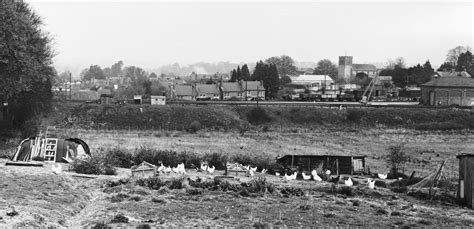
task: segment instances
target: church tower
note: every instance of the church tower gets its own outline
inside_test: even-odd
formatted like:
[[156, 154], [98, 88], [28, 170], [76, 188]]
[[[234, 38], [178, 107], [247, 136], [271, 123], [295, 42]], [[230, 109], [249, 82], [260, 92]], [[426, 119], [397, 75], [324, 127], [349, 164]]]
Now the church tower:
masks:
[[346, 82], [350, 80], [352, 73], [351, 75], [352, 67], [352, 63], [353, 57], [351, 56], [339, 56], [338, 76], [339, 79], [344, 79]]

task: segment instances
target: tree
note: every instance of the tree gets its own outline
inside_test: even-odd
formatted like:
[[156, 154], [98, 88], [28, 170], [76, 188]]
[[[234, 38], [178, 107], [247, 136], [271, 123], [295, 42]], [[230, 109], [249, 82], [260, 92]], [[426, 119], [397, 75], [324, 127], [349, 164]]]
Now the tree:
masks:
[[291, 78], [288, 76], [287, 75], [283, 76], [280, 80], [280, 85], [286, 85], [292, 82]]
[[8, 108], [10, 112], [8, 116], [8, 121], [13, 125], [18, 127], [28, 120], [34, 117], [42, 111], [46, 111], [50, 108], [52, 96], [51, 88], [54, 79], [57, 75], [56, 71], [52, 66], [52, 60], [54, 53], [51, 44], [51, 39], [47, 33], [41, 29], [42, 23], [42, 19], [23, 1], [14, 1], [11, 3], [3, 1], [0, 4], [0, 100], [3, 96], [3, 102], [8, 102]]
[[61, 73], [60, 73], [56, 79], [56, 82], [54, 83], [60, 83], [69, 82], [71, 73], [70, 71], [65, 71]]
[[266, 64], [261, 61], [257, 62], [257, 63], [253, 73], [251, 77], [251, 80], [256, 81], [263, 81], [263, 85], [265, 88], [266, 97], [272, 98], [276, 98], [277, 96], [280, 85], [280, 81], [277, 66], [273, 64]]
[[241, 79], [245, 81], [251, 80], [250, 79], [250, 72], [248, 67], [247, 64], [245, 64], [242, 66], [241, 73]]
[[461, 53], [458, 58], [457, 64], [455, 68], [456, 71], [467, 71], [469, 74], [473, 75], [474, 71], [473, 73], [472, 53], [469, 51], [464, 52], [466, 53]]
[[455, 67], [452, 63], [448, 62], [444, 62], [438, 69], [438, 71], [450, 71], [455, 69]]
[[242, 73], [240, 67], [241, 66], [238, 66], [236, 72], [236, 80], [238, 81], [242, 80]]
[[461, 54], [466, 52], [468, 51], [472, 51], [470, 47], [468, 46], [458, 46], [454, 48], [449, 50], [447, 55], [446, 62], [450, 63], [454, 66], [456, 66], [458, 62], [458, 59]]
[[286, 55], [283, 55], [279, 57], [270, 57], [264, 62], [268, 64], [272, 64], [276, 65], [279, 75], [280, 79], [282, 76], [289, 75], [295, 75], [297, 70], [295, 64], [294, 60], [290, 57]]
[[229, 81], [232, 82], [236, 82], [237, 80], [237, 73], [235, 69], [233, 69], [231, 73], [231, 77]]
[[81, 73], [82, 77], [83, 80], [88, 81], [94, 79], [104, 79], [106, 78], [104, 73], [100, 66], [98, 65], [91, 65], [89, 68]]
[[124, 64], [123, 61], [119, 60], [121, 61], [119, 61], [111, 66], [111, 77], [122, 77], [123, 75], [123, 73], [122, 68]]
[[322, 59], [324, 60], [320, 60], [317, 64], [317, 66], [314, 71], [313, 74], [320, 75], [328, 75], [332, 78], [336, 78], [338, 74], [338, 70], [336, 65], [329, 60], [327, 59]]
[[157, 79], [158, 77], [156, 73], [152, 72], [149, 76], [149, 78]]

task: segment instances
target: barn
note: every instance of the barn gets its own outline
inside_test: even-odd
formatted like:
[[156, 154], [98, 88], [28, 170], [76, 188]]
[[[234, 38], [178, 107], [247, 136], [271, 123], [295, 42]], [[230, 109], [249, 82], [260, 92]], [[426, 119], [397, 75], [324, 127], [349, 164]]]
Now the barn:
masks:
[[474, 106], [474, 79], [469, 77], [454, 76], [452, 77], [441, 77], [435, 78], [430, 81], [426, 83], [421, 85], [421, 103], [425, 105], [436, 106], [448, 106], [452, 105], [467, 106]]
[[365, 156], [360, 156], [324, 155], [286, 155], [276, 160], [286, 168], [295, 169], [299, 171], [310, 171], [318, 168], [329, 169], [334, 174], [361, 174], [365, 172]]

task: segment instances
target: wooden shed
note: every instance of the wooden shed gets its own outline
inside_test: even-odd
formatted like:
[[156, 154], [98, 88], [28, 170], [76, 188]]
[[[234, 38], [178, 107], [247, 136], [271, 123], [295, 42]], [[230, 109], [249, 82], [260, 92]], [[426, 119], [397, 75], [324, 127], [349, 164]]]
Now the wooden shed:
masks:
[[474, 194], [473, 190], [474, 186], [474, 154], [462, 154], [456, 156], [459, 160], [459, 177], [458, 194], [457, 192], [458, 197], [463, 204], [471, 208], [474, 208], [473, 204], [474, 200]]
[[156, 176], [156, 173], [157, 167], [154, 165], [145, 161], [142, 162], [142, 163], [137, 166], [135, 166], [131, 168], [132, 176], [135, 177], [145, 178], [150, 177]]
[[286, 168], [296, 169], [299, 171], [310, 171], [319, 167], [322, 166], [323, 169], [329, 169], [334, 174], [361, 174], [365, 172], [365, 156], [357, 156], [353, 155], [349, 156], [335, 155], [286, 155], [276, 160]]

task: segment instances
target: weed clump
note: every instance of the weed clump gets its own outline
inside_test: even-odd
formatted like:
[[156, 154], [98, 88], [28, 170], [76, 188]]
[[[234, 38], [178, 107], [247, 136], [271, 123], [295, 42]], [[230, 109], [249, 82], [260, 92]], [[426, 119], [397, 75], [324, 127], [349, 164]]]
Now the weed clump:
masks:
[[266, 110], [260, 107], [255, 107], [247, 113], [247, 119], [249, 123], [256, 125], [262, 124], [271, 121], [271, 117], [266, 113]]
[[190, 125], [188, 129], [187, 128], [188, 132], [193, 133], [195, 133], [199, 131], [200, 129], [201, 131], [202, 126], [200, 122], [198, 121], [193, 121]]
[[106, 175], [117, 175], [116, 170], [113, 166], [103, 159], [102, 158], [94, 157], [95, 158], [90, 158], [83, 160], [74, 160], [72, 164], [71, 165], [72, 169], [77, 173], [85, 174]]
[[125, 216], [121, 214], [116, 214], [118, 215], [115, 215], [113, 219], [112, 218], [111, 223], [128, 223], [129, 221], [129, 219]]

